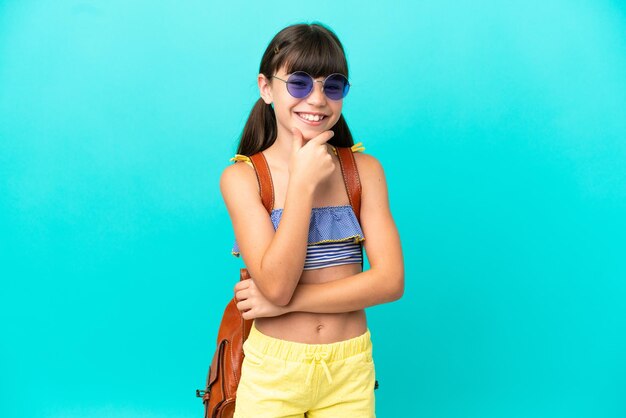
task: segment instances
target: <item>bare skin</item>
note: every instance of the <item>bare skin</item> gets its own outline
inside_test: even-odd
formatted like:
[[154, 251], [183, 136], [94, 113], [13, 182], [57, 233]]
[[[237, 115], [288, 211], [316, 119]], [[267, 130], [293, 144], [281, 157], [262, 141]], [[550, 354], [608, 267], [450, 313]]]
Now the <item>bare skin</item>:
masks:
[[[367, 328], [367, 323], [364, 308], [351, 312], [331, 313], [289, 312], [273, 317], [259, 317], [255, 319], [255, 326], [264, 334], [285, 340], [313, 344], [328, 343], [345, 340], [363, 334]], [[335, 163], [335, 168], [327, 180], [319, 186], [315, 192], [313, 207], [348, 205], [349, 199], [343, 181], [338, 158], [330, 151]], [[302, 284], [320, 284], [354, 275], [362, 271], [360, 263], [343, 265], [303, 271], [298, 282]], [[274, 183], [275, 201], [275, 208], [284, 208], [288, 176], [286, 167], [274, 164], [270, 148], [264, 154], [268, 162]], [[239, 287], [246, 287], [243, 283]]]
[[[330, 130], [341, 114], [341, 103], [328, 101], [317, 84], [312, 94], [304, 99], [295, 99], [288, 96], [284, 85], [272, 86], [264, 76], [259, 75], [259, 88], [266, 103], [274, 103], [277, 117], [278, 137], [272, 146], [263, 151], [271, 171], [275, 197], [274, 208], [284, 208], [279, 228], [275, 232], [267, 213], [260, 200], [258, 185], [253, 168], [243, 163], [233, 164], [225, 169], [220, 182], [220, 187], [231, 218], [242, 256], [252, 278], [235, 285], [235, 296], [245, 319], [254, 319], [258, 329], [266, 335], [290, 341], [313, 344], [337, 342], [359, 336], [367, 330], [367, 323], [364, 308], [396, 300], [402, 296], [404, 285], [404, 268], [399, 236], [389, 210], [386, 182], [381, 165], [373, 156], [361, 153], [354, 154], [362, 185], [361, 225], [365, 238], [364, 245], [371, 268], [362, 273], [360, 263], [303, 271], [310, 214], [313, 207], [348, 205], [349, 201], [338, 160], [327, 141], [333, 136]], [[298, 119], [297, 112], [322, 112], [328, 116], [322, 126], [309, 126]], [[278, 76], [287, 77], [279, 71]]]

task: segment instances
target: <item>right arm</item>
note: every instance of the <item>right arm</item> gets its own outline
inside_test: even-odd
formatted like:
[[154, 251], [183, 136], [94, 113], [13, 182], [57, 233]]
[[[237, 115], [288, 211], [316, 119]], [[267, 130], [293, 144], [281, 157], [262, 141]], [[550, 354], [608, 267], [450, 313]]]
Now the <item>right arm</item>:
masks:
[[288, 304], [301, 275], [304, 265], [313, 194], [307, 185], [289, 181], [288, 190], [279, 228], [275, 231], [267, 211], [261, 202], [256, 176], [253, 168], [244, 163], [235, 163], [224, 170], [220, 180], [220, 188], [230, 216], [238, 245], [245, 265], [260, 291], [273, 303], [283, 306]]
[[334, 168], [334, 163], [326, 148], [325, 144], [332, 135], [332, 131], [328, 131], [310, 140], [304, 147], [301, 136], [294, 141], [294, 151], [290, 166], [290, 173], [285, 204], [278, 229], [275, 232], [268, 213], [262, 203], [254, 169], [246, 164], [236, 163], [226, 168], [220, 179], [220, 189], [233, 225], [236, 239], [246, 267], [261, 292], [268, 300], [277, 305], [284, 306], [290, 302], [303, 270], [307, 250], [308, 232], [315, 188], [319, 181], [329, 175]]

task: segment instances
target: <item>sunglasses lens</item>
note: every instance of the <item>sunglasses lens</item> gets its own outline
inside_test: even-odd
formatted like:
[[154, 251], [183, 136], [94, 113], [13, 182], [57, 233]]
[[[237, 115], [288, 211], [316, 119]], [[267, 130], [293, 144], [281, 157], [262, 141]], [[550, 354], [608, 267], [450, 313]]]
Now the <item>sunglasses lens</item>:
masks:
[[349, 85], [348, 81], [344, 75], [338, 74], [331, 74], [326, 80], [324, 87], [324, 91], [329, 98], [333, 100], [339, 100], [345, 97], [349, 90]]
[[[301, 71], [297, 71], [290, 75], [287, 81], [287, 91], [295, 98], [303, 98], [309, 95], [313, 88], [314, 80], [309, 74]], [[324, 88], [325, 95], [332, 100], [340, 100], [346, 96], [349, 90], [349, 84], [347, 78], [340, 73], [330, 75], [325, 81]]]
[[313, 85], [313, 79], [307, 74], [303, 72], [295, 72], [288, 78], [287, 85], [287, 90], [293, 97], [298, 98], [304, 98], [309, 94], [312, 89]]

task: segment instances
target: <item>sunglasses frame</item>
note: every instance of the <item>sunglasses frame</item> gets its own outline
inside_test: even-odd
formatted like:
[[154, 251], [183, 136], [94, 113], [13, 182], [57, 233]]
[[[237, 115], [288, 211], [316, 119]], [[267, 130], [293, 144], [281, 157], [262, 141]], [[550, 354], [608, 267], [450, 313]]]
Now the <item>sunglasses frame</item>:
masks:
[[[326, 97], [330, 100], [337, 101], [343, 100], [347, 95], [349, 91], [351, 84], [346, 76], [340, 73], [333, 73], [329, 75], [322, 81], [314, 79], [311, 75], [304, 71], [295, 71], [287, 76], [287, 80], [283, 80], [283, 79], [276, 76], [272, 76], [271, 78], [275, 78], [286, 83], [287, 90], [292, 97], [299, 99], [303, 99], [309, 96], [313, 92], [314, 88], [314, 84], [311, 85], [312, 87], [310, 91], [303, 97], [299, 98], [292, 95], [287, 86], [289, 83], [289, 78], [295, 74], [300, 73], [307, 75], [313, 82], [313, 83], [317, 82], [322, 83], [322, 91]], [[348, 86], [348, 92], [339, 99], [333, 99], [328, 96], [324, 90], [324, 86], [326, 82], [330, 77], [335, 75], [339, 75], [343, 77], [346, 81], [346, 85]]]

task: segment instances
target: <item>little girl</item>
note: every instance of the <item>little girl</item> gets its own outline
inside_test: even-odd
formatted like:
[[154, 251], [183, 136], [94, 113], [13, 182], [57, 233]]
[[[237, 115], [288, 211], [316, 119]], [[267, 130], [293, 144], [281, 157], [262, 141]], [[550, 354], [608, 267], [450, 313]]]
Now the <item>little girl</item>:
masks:
[[[244, 361], [236, 399], [235, 418], [288, 417], [375, 417], [375, 375], [370, 334], [364, 308], [397, 300], [404, 294], [404, 265], [399, 235], [389, 209], [386, 181], [381, 164], [375, 157], [361, 152], [363, 148], [355, 144], [342, 112], [343, 101], [350, 88], [347, 63], [342, 44], [330, 29], [320, 24], [296, 24], [282, 29], [270, 42], [263, 56], [258, 77], [260, 96], [245, 125], [234, 164], [228, 166], [221, 176], [220, 187], [236, 236], [233, 254], [242, 256], [251, 278], [235, 285], [235, 296], [244, 318], [254, 320], [248, 339], [244, 343]], [[337, 147], [351, 147], [360, 179], [361, 195], [360, 215], [353, 211], [338, 158]], [[262, 203], [255, 170], [248, 157], [259, 152], [265, 157], [273, 181], [274, 207], [270, 216]], [[367, 254], [371, 269], [362, 272], [362, 245]]]

